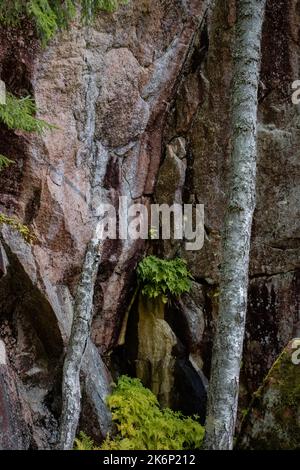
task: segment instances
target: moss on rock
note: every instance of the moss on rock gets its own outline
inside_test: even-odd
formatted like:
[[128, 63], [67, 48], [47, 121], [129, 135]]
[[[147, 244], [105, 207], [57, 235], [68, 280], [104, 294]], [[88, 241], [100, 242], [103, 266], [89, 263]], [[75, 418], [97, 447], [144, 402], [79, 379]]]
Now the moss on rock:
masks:
[[243, 449], [284, 449], [289, 450], [296, 449], [300, 449], [300, 365], [293, 362], [292, 357], [295, 349], [300, 347], [300, 340], [292, 340], [274, 363], [262, 385], [254, 395], [252, 402], [243, 422], [241, 432], [237, 442], [237, 447]]

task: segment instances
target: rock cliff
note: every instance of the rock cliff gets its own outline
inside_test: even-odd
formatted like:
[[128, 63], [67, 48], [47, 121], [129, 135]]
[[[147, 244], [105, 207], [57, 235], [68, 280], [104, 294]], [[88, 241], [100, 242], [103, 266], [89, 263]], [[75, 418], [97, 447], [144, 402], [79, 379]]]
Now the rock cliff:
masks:
[[[205, 244], [201, 251], [186, 251], [182, 243], [156, 242], [155, 249], [162, 257], [179, 254], [187, 260], [194, 276], [193, 289], [174, 306], [166, 309], [165, 317], [177, 342], [173, 349], [174, 363], [172, 375], [174, 406], [188, 413], [204, 413], [206, 389], [215, 319], [217, 314], [221, 231], [224, 212], [230, 146], [229, 137], [229, 116], [232, 46], [235, 18], [235, 1], [229, 0], [221, 11], [212, 11], [208, 2], [196, 0], [132, 0], [113, 14], [101, 12], [90, 27], [74, 21], [69, 30], [58, 34], [47, 47], [42, 49], [29, 23], [20, 29], [0, 29], [0, 72], [9, 90], [18, 95], [34, 95], [40, 117], [58, 127], [39, 137], [0, 128], [0, 151], [15, 160], [15, 164], [0, 174], [0, 207], [5, 213], [17, 215], [34, 232], [35, 240], [30, 247], [17, 233], [6, 227], [2, 228], [0, 270], [0, 395], [1, 428], [0, 448], [50, 448], [55, 446], [60, 408], [62, 361], [71, 326], [73, 301], [87, 245], [96, 222], [99, 203], [109, 203], [117, 207], [120, 196], [148, 205], [152, 202], [204, 203], [205, 207]], [[299, 302], [300, 214], [300, 124], [299, 109], [291, 102], [291, 83], [298, 78], [300, 51], [300, 3], [295, 0], [268, 0], [264, 27], [262, 69], [259, 102], [259, 148], [257, 202], [253, 231], [247, 329], [242, 375], [241, 408], [248, 406], [252, 394], [259, 386], [275, 359], [290, 339], [299, 334], [300, 310]], [[145, 240], [105, 240], [101, 248], [102, 256], [95, 288], [92, 337], [85, 354], [82, 378], [84, 400], [81, 427], [95, 437], [106, 434], [110, 418], [104, 403], [114, 374], [119, 370], [129, 370], [137, 356], [138, 331], [137, 300], [133, 302], [123, 346], [118, 341], [124, 319], [136, 288], [135, 267], [146, 252], [153, 249], [153, 243]], [[187, 392], [192, 399], [185, 404]]]

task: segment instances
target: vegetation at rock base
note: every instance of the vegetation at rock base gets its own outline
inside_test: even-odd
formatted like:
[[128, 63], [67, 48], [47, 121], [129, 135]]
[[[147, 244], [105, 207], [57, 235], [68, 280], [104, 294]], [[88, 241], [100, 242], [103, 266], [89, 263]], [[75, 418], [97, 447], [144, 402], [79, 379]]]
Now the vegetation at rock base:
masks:
[[81, 16], [83, 21], [88, 21], [100, 10], [111, 12], [115, 10], [119, 4], [126, 3], [125, 1], [113, 0], [82, 0], [78, 1], [72, 0], [16, 0], [12, 2], [11, 0], [3, 0], [0, 6], [0, 22], [6, 26], [16, 26], [20, 24], [25, 17], [29, 18], [34, 25], [44, 45], [54, 36], [58, 29], [62, 29], [68, 27], [69, 23], [75, 17], [78, 5], [80, 6]]
[[[143, 386], [139, 379], [130, 378], [126, 376], [122, 376], [118, 381], [116, 388], [107, 400], [108, 405], [112, 413], [112, 418], [117, 427], [117, 435], [113, 438], [108, 436], [100, 448], [102, 450], [173, 450], [196, 449], [200, 449], [204, 435], [204, 428], [199, 424], [195, 418], [187, 417], [183, 417], [179, 412], [175, 412], [169, 409], [161, 409], [155, 395], [148, 389]], [[76, 439], [76, 450], [88, 450], [97, 449], [93, 444], [91, 439], [87, 437], [84, 433], [80, 433], [79, 439]]]
[[155, 298], [161, 296], [164, 303], [168, 302], [168, 296], [179, 296], [185, 292], [190, 292], [192, 276], [187, 267], [185, 260], [178, 258], [171, 260], [164, 260], [152, 255], [144, 258], [139, 264], [137, 269], [138, 279], [141, 286], [142, 294], [150, 298]]
[[99, 450], [100, 450], [100, 448], [96, 446], [93, 440], [82, 431], [79, 434], [78, 438], [75, 439], [74, 444], [74, 450], [86, 451]]

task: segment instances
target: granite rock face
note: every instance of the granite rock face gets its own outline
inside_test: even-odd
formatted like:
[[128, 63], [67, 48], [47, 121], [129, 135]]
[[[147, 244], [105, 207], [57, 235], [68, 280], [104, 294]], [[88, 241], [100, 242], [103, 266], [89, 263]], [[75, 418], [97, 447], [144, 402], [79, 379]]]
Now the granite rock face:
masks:
[[[242, 375], [241, 408], [246, 405], [280, 352], [296, 333], [300, 318], [299, 276], [300, 238], [299, 210], [300, 204], [300, 163], [299, 146], [300, 132], [299, 107], [292, 103], [292, 82], [298, 77], [300, 48], [295, 38], [299, 36], [299, 2], [292, 0], [281, 0], [277, 2], [267, 1], [266, 16], [263, 32], [261, 81], [259, 90], [258, 139], [257, 204], [254, 219], [252, 242], [247, 329]], [[229, 1], [208, 15], [197, 34], [191, 58], [184, 71], [176, 98], [171, 108], [164, 135], [165, 143], [165, 161], [169, 160], [167, 146], [179, 137], [185, 141], [187, 166], [184, 186], [181, 191], [183, 203], [202, 203], [205, 207], [205, 241], [202, 251], [185, 251], [183, 243], [174, 249], [187, 259], [196, 280], [202, 287], [206, 299], [198, 304], [205, 313], [205, 329], [201, 342], [201, 354], [205, 372], [209, 373], [210, 353], [215, 319], [217, 314], [219, 274], [223, 220], [226, 202], [228, 172], [230, 156], [230, 87], [232, 75], [232, 45], [234, 37], [235, 12], [235, 1]], [[171, 176], [165, 178], [165, 192], [173, 187], [173, 171]], [[163, 202], [165, 197], [163, 193], [157, 192], [158, 201]], [[170, 251], [167, 246], [163, 251], [168, 255]], [[165, 174], [163, 164], [160, 173]], [[178, 177], [178, 189], [182, 185]]]
[[[73, 302], [87, 244], [97, 221], [97, 211], [101, 203], [110, 203], [117, 209], [120, 196], [127, 197], [127, 203], [203, 203], [205, 207], [205, 243], [201, 252], [186, 251], [180, 242], [158, 244], [158, 252], [165, 257], [180, 254], [187, 259], [196, 280], [191, 295], [183, 297], [172, 313], [168, 311], [169, 322], [184, 350], [182, 360], [202, 382], [201, 397], [209, 374], [211, 346], [217, 312], [221, 234], [226, 197], [226, 185], [230, 151], [229, 132], [230, 90], [232, 57], [231, 52], [235, 20], [235, 2], [231, 0], [213, 14], [204, 0], [133, 0], [113, 14], [100, 14], [91, 26], [83, 27], [75, 22], [70, 30], [60, 34], [42, 51], [29, 25], [22, 31], [0, 31], [0, 58], [1, 76], [10, 91], [18, 95], [33, 94], [41, 117], [56, 125], [56, 129], [39, 137], [10, 131], [0, 125], [0, 153], [8, 155], [17, 163], [0, 174], [0, 210], [13, 214], [30, 226], [37, 239], [30, 247], [17, 234], [6, 228], [2, 228], [0, 264], [0, 336], [6, 347], [14, 400], [20, 400], [23, 436], [16, 436], [11, 426], [12, 443], [20, 448], [50, 448], [55, 445], [60, 406], [60, 387], [62, 360], [72, 321]], [[280, 351], [296, 333], [299, 324], [300, 178], [300, 125], [299, 108], [291, 103], [291, 82], [298, 78], [300, 9], [297, 0], [268, 1], [264, 31], [259, 116], [259, 148], [257, 202], [253, 232], [249, 294], [249, 310], [242, 381], [241, 407], [245, 407]], [[111, 380], [107, 365], [116, 346], [123, 320], [135, 289], [135, 267], [152, 244], [143, 240], [117, 240], [105, 240], [101, 248], [102, 257], [95, 289], [92, 340], [87, 350], [83, 370], [84, 411], [81, 426], [93, 434], [105, 435], [109, 427], [109, 415], [104, 404]], [[6, 393], [2, 386], [0, 393], [1, 404], [5, 402]]]
[[[162, 135], [169, 105], [177, 89], [177, 83], [205, 10], [205, 3], [194, 0], [169, 2], [134, 0], [114, 14], [100, 14], [91, 26], [83, 27], [75, 22], [69, 31], [58, 35], [46, 49], [41, 50], [29, 25], [24, 25], [24, 31], [2, 31], [0, 52], [1, 76], [10, 91], [18, 95], [33, 94], [41, 117], [59, 128], [40, 137], [1, 129], [0, 151], [16, 161], [14, 168], [1, 172], [1, 210], [17, 216], [30, 226], [37, 240], [30, 248], [15, 234], [3, 228], [2, 247], [9, 261], [8, 274], [1, 279], [1, 307], [0, 326], [1, 336], [7, 343], [14, 370], [26, 387], [25, 397], [34, 421], [33, 442], [29, 445], [41, 448], [51, 447], [55, 441], [60, 407], [60, 378], [63, 353], [70, 331], [74, 295], [86, 247], [97, 219], [99, 203], [112, 203], [117, 209], [119, 196], [127, 197], [129, 202], [149, 202], [154, 189], [162, 154]], [[92, 401], [87, 407], [105, 436], [109, 420], [102, 406], [111, 380], [101, 361], [100, 353], [107, 354], [115, 344], [132, 288], [135, 266], [147, 248], [144, 241], [114, 240], [103, 243], [103, 253], [94, 299], [94, 317], [92, 338], [96, 347], [90, 355], [90, 361], [84, 361], [85, 391]], [[95, 376], [95, 363], [98, 359], [103, 384], [88, 379], [89, 375]], [[102, 391], [91, 390], [92, 384]]]

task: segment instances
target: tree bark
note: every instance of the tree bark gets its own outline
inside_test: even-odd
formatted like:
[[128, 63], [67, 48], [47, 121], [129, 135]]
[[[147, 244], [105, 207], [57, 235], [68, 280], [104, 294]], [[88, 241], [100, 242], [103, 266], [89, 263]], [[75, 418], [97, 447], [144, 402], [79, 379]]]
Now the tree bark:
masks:
[[63, 450], [72, 450], [79, 419], [81, 406], [80, 372], [82, 361], [89, 337], [92, 317], [93, 299], [94, 286], [100, 260], [99, 249], [99, 239], [95, 236], [90, 242], [86, 252], [85, 259], [81, 276], [76, 295], [73, 320], [71, 332], [64, 363], [63, 371], [62, 390], [62, 410], [60, 427], [59, 448]]
[[229, 195], [224, 225], [223, 246], [223, 256], [221, 272], [219, 313], [214, 341], [211, 375], [209, 390], [204, 448], [218, 450], [232, 449], [237, 412], [240, 368], [243, 346], [247, 301], [249, 258], [251, 230], [255, 201], [256, 163], [257, 101], [259, 78], [262, 27], [266, 0], [237, 0], [237, 9], [236, 35], [234, 45], [234, 67], [232, 101], [232, 150], [229, 185]]

